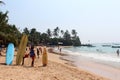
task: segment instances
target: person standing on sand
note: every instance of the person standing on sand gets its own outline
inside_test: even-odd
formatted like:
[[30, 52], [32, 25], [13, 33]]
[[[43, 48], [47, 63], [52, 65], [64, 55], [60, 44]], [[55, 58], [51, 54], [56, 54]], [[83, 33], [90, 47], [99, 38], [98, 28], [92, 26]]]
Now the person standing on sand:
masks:
[[40, 52], [42, 55], [42, 47], [39, 47]]
[[32, 59], [31, 65], [33, 68], [34, 64], [35, 56], [34, 46], [31, 46], [30, 52], [30, 56]]
[[119, 56], [119, 49], [115, 52], [117, 52], [117, 56]]
[[60, 54], [61, 54], [62, 48], [58, 49], [60, 50]]
[[39, 49], [37, 47], [37, 55], [39, 59], [39, 54], [40, 56], [39, 52]]

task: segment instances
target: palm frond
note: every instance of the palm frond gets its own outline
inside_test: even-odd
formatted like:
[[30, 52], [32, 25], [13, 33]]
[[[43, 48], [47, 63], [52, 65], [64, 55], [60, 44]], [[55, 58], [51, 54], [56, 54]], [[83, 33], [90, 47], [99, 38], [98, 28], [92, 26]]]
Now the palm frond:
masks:
[[0, 1], [0, 4], [4, 4], [4, 5], [6, 4], [2, 1]]

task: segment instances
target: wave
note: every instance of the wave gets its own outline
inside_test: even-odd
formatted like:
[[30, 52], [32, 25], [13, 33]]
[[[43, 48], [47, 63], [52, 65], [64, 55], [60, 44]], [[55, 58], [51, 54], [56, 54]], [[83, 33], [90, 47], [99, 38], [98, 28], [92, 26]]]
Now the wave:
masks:
[[116, 62], [120, 62], [120, 57], [119, 57], [115, 54], [111, 53], [107, 54], [108, 53], [97, 53], [93, 52], [95, 53], [91, 52], [84, 52], [86, 51], [77, 52], [64, 49], [63, 52], [66, 54], [73, 55], [78, 57], [82, 57], [80, 56], [85, 57], [97, 60], [105, 61]]

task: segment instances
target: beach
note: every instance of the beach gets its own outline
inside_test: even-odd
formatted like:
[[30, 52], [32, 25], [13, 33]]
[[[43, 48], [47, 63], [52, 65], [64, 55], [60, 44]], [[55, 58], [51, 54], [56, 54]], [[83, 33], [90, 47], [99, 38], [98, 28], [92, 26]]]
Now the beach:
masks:
[[[120, 34], [120, 10], [119, 12], [120, 5], [120, 1], [108, 0], [110, 1], [104, 0], [64, 0], [34, 0], [28, 1], [30, 0], [24, 0], [24, 2], [20, 0], [0, 0], [0, 80], [120, 80], [120, 39], [118, 34]], [[41, 53], [39, 56], [39, 52]]]
[[[97, 61], [95, 61], [91, 59], [86, 58], [81, 56], [81, 59], [80, 56], [78, 60], [78, 58], [75, 59], [79, 61], [75, 61], [73, 60], [74, 63], [73, 64], [79, 68], [85, 70], [86, 70], [92, 73], [99, 75], [103, 77], [105, 77], [111, 80], [120, 80], [120, 75], [119, 77], [120, 72], [120, 68], [117, 68], [120, 66], [116, 66], [116, 63], [112, 64], [114, 63], [106, 62], [102, 62], [95, 60]], [[74, 59], [72, 58], [74, 57], [68, 57], [70, 58], [66, 57], [65, 58], [65, 59], [70, 60]]]
[[[62, 52], [69, 56], [63, 56], [62, 58], [66, 60], [70, 60], [73, 64], [74, 65], [81, 69], [86, 70], [92, 73], [99, 75], [103, 77], [105, 77], [111, 80], [120, 80], [120, 75], [119, 77], [120, 71], [120, 56], [117, 56], [117, 54], [115, 52], [116, 49], [110, 48], [112, 47], [106, 47], [99, 46], [95, 47], [78, 47], [64, 48], [63, 48]], [[57, 49], [54, 50], [57, 51]]]
[[109, 80], [106, 78], [104, 78], [100, 76], [93, 73], [91, 73], [83, 69], [78, 68], [74, 66], [73, 66], [71, 62], [67, 60], [60, 59], [61, 55], [54, 54], [52, 53], [48, 53], [48, 65], [45, 67], [42, 66], [41, 57], [42, 57], [41, 54], [39, 60], [36, 56], [35, 63], [34, 67], [32, 67], [30, 66], [31, 62], [31, 58], [26, 58], [25, 60], [25, 64], [23, 66], [19, 65], [21, 66], [16, 66], [15, 62], [16, 58], [16, 55], [14, 58], [12, 65], [8, 66], [10, 65], [5, 65], [5, 53], [1, 53], [4, 55], [2, 56], [0, 56], [0, 80]]

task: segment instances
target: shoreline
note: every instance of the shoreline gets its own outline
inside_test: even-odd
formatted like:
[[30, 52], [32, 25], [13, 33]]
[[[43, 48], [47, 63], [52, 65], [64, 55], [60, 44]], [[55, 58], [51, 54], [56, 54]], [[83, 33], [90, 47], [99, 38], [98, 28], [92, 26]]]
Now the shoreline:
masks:
[[[37, 58], [36, 56], [35, 62], [35, 66], [33, 67], [30, 66], [31, 62], [31, 58], [27, 58], [26, 57], [25, 62], [23, 66], [19, 65], [21, 66], [16, 66], [15, 64], [16, 60], [15, 55], [13, 62], [13, 64], [11, 66], [5, 65], [5, 56], [1, 56], [0, 57], [0, 70], [1, 68], [0, 75], [0, 80], [19, 80], [17, 79], [22, 80], [110, 80], [106, 78], [104, 78], [102, 77], [93, 73], [91, 73], [83, 69], [79, 69], [76, 67], [71, 65], [71, 62], [66, 60], [60, 59], [61, 55], [57, 55], [53, 53], [48, 53], [48, 65], [45, 67], [42, 66], [42, 62], [41, 59], [42, 55], [40, 55], [40, 58]], [[5, 55], [5, 53], [3, 54]]]
[[[71, 55], [67, 54], [62, 53], [64, 54], [59, 54], [59, 52], [57, 52], [53, 51], [52, 53], [56, 55], [59, 55], [59, 59], [67, 61], [65, 64], [70, 65], [68, 66], [73, 67], [77, 69], [78, 70], [82, 70], [92, 74], [95, 75], [109, 79], [108, 77], [100, 75], [101, 74], [97, 74], [91, 71], [84, 68], [79, 67], [81, 66], [76, 65], [75, 61], [71, 59], [70, 60], [70, 56]], [[84, 61], [83, 60], [83, 62], [84, 62]], [[86, 66], [87, 66], [87, 65], [86, 64]]]
[[[96, 74], [109, 79], [114, 80], [120, 80], [119, 73], [120, 75], [120, 67], [119, 69], [117, 65], [117, 67], [113, 66], [112, 65], [113, 65], [112, 62], [110, 66], [109, 62], [110, 64], [110, 62], [106, 61], [106, 62], [94, 59], [85, 57], [86, 56], [80, 56], [78, 57], [77, 55], [75, 56], [72, 55], [72, 57], [70, 54], [66, 56], [62, 56], [63, 61], [64, 60], [67, 60], [71, 62], [71, 64], [79, 69], [82, 69], [91, 73]], [[115, 62], [114, 64], [116, 64]]]

